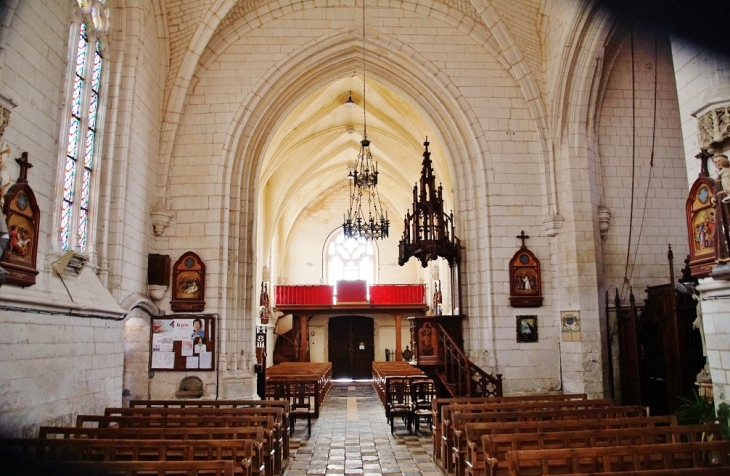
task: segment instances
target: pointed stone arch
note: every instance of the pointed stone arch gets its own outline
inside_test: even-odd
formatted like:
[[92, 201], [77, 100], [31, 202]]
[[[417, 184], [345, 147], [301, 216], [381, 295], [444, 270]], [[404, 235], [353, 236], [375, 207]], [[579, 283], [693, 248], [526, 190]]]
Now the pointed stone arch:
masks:
[[[362, 59], [362, 45], [355, 30], [344, 29], [335, 34], [328, 34], [304, 45], [269, 69], [247, 95], [236, 112], [225, 137], [218, 175], [225, 191], [225, 214], [220, 232], [223, 237], [220, 263], [230, 263], [229, 269], [237, 272], [221, 270], [222, 300], [230, 310], [250, 308], [254, 300], [253, 272], [255, 268], [256, 224], [252, 219], [256, 211], [258, 178], [261, 166], [260, 159], [268, 144], [270, 133], [296, 100], [323, 85], [347, 75], [358, 68]], [[459, 217], [459, 233], [468, 244], [473, 264], [471, 273], [463, 278], [465, 282], [474, 281], [489, 289], [490, 247], [476, 247], [478, 230], [489, 230], [488, 198], [489, 148], [476, 116], [456, 86], [432, 64], [405, 44], [380, 32], [368, 39], [367, 47], [387, 52], [368, 66], [369, 75], [401, 94], [422, 111], [426, 111], [450, 158], [455, 191], [454, 196]], [[469, 308], [490, 323], [479, 327], [488, 329], [488, 339], [493, 339], [491, 300], [480, 296], [490, 294], [487, 288], [481, 294], [470, 299]], [[239, 335], [252, 334], [248, 319], [239, 319], [230, 330]], [[484, 348], [491, 347], [483, 338], [474, 343]]]

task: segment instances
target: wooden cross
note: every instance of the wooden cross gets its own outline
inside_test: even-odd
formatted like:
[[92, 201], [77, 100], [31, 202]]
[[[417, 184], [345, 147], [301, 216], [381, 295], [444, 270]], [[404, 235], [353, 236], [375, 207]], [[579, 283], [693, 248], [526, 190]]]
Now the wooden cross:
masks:
[[694, 157], [701, 161], [701, 170], [698, 177], [709, 177], [708, 167], [707, 164], [707, 160], [713, 156], [713, 154], [709, 153], [707, 149], [701, 149], [699, 153]]
[[526, 248], [525, 241], [525, 240], [531, 238], [527, 235], [525, 235], [524, 230], [522, 230], [520, 235], [519, 235], [515, 237], [522, 240], [522, 242], [521, 249]]
[[27, 172], [29, 168], [34, 167], [29, 161], [28, 156], [28, 152], [24, 152], [21, 154], [21, 158], [15, 158], [16, 162], [20, 165], [20, 174], [17, 182], [27, 182]]

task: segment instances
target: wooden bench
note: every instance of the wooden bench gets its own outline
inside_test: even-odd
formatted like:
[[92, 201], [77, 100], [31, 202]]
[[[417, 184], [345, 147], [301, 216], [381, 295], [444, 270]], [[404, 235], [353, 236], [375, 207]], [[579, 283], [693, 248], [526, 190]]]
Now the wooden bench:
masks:
[[142, 462], [136, 461], [61, 461], [51, 462], [25, 461], [17, 459], [6, 461], [4, 457], [0, 462], [8, 475], [79, 476], [209, 476], [234, 476], [235, 463], [231, 461], [214, 460], [208, 461], [146, 461]]
[[421, 369], [402, 361], [396, 361], [394, 362], [372, 362], [373, 385], [384, 407], [387, 405], [387, 378], [401, 378], [405, 379], [412, 378], [428, 378]]
[[[161, 413], [152, 413], [146, 414], [146, 409], [137, 409], [137, 414], [123, 415], [77, 415], [76, 427], [88, 427], [107, 428], [111, 427], [128, 428], [185, 428], [208, 427], [240, 427], [259, 426], [263, 428], [265, 436], [265, 453], [273, 452], [273, 465], [269, 465], [275, 473], [280, 473], [283, 466], [283, 440], [280, 419], [277, 423], [277, 416], [281, 418], [282, 409], [278, 408], [269, 408], [259, 409], [241, 408], [235, 413], [218, 415], [208, 412], [192, 412], [181, 414], [173, 409], [153, 409], [165, 411]], [[121, 413], [114, 409], [109, 409], [111, 413]], [[123, 409], [122, 413], [128, 414], [127, 409]], [[225, 411], [231, 411], [231, 409], [221, 409]]]
[[[37, 439], [0, 439], [0, 446], [5, 457], [12, 457], [26, 461], [40, 461], [49, 463], [63, 461], [180, 461], [184, 462], [218, 460], [234, 462], [234, 472], [248, 476], [255, 474], [264, 474], [265, 469], [261, 456], [255, 448], [263, 443], [252, 439], [236, 440], [167, 440], [93, 439]], [[260, 436], [264, 437], [259, 427]]]
[[432, 431], [434, 460], [442, 460], [441, 449], [441, 439], [443, 434], [441, 413], [443, 407], [447, 405], [461, 404], [495, 403], [517, 401], [549, 401], [554, 400], [558, 401], [587, 400], [587, 394], [541, 394], [539, 395], [505, 396], [501, 397], [467, 397], [437, 398], [432, 401]]
[[266, 398], [269, 399], [269, 395], [272, 394], [269, 390], [269, 382], [290, 382], [295, 381], [306, 382], [311, 389], [311, 396], [314, 400], [313, 417], [318, 419], [321, 405], [332, 384], [332, 363], [287, 362], [272, 366], [266, 369]]
[[722, 470], [721, 474], [730, 474], [730, 441], [720, 441], [675, 443], [589, 448], [565, 449], [521, 450], [507, 451], [508, 472], [509, 476], [524, 476], [562, 474], [592, 474], [601, 473], [626, 474], [630, 472], [655, 471], [667, 471], [663, 474], [680, 474], [673, 471], [686, 468], [706, 468]]
[[[465, 451], [465, 441], [457, 441], [460, 435], [459, 431], [463, 432], [463, 426], [459, 428], [453, 428], [453, 413], [495, 413], [528, 411], [532, 412], [541, 411], [585, 409], [612, 407], [614, 403], [609, 399], [601, 399], [597, 400], [541, 401], [521, 401], [473, 404], [462, 404], [450, 405], [443, 407], [441, 412], [442, 418], [441, 454], [443, 467], [448, 471], [453, 471], [452, 461], [447, 457], [453, 447], [459, 447], [462, 455]], [[461, 476], [463, 468], [463, 457], [456, 468], [457, 476]], [[456, 457], [456, 453], [452, 453], [452, 459]], [[452, 460], [456, 464], [458, 460]]]
[[553, 449], [598, 447], [677, 443], [701, 441], [705, 438], [717, 440], [721, 437], [718, 425], [688, 425], [681, 426], [647, 427], [611, 429], [596, 429], [573, 431], [557, 431], [553, 432], [486, 435], [481, 436], [483, 456], [482, 463], [486, 462], [488, 471], [479, 473], [494, 476], [507, 474], [506, 452], [510, 451], [534, 449]]
[[609, 429], [677, 426], [677, 420], [675, 416], [608, 418], [583, 420], [531, 421], [527, 422], [465, 423], [465, 435], [467, 452], [465, 456], [465, 474], [470, 475], [485, 474], [485, 467], [482, 437], [486, 435], [508, 435], [520, 433], [535, 433]]
[[[280, 462], [289, 455], [289, 436], [287, 430], [285, 415], [285, 407], [281, 406], [247, 407], [196, 407], [145, 408], [141, 407], [127, 408], [106, 408], [104, 414], [108, 416], [150, 416], [173, 417], [177, 416], [186, 417], [193, 416], [199, 419], [202, 425], [204, 421], [210, 422], [211, 420], [203, 420], [202, 417], [214, 416], [214, 417], [235, 415], [262, 416], [271, 415], [274, 419], [274, 447], [277, 452], [275, 471], [280, 471]], [[235, 426], [248, 426], [243, 423]], [[251, 425], [256, 420], [252, 418]], [[265, 427], [270, 431], [272, 427]]]
[[[135, 399], [130, 401], [130, 408], [237, 408], [258, 408], [279, 407], [283, 409], [282, 427], [285, 429], [290, 427], [289, 415], [290, 409], [289, 402], [284, 400], [261, 400], [245, 399], [223, 400], [145, 400]], [[283, 440], [284, 459], [289, 458], [289, 434], [283, 434]]]
[[451, 436], [451, 458], [454, 469], [459, 476], [463, 475], [465, 452], [466, 454], [466, 442], [464, 433], [465, 425], [469, 423], [490, 422], [500, 422], [518, 421], [523, 422], [557, 420], [578, 420], [612, 418], [624, 418], [645, 416], [645, 408], [637, 406], [620, 407], [572, 408], [563, 408], [536, 410], [520, 410], [509, 412], [463, 412], [457, 411], [453, 413], [453, 421], [449, 432], [446, 436]]

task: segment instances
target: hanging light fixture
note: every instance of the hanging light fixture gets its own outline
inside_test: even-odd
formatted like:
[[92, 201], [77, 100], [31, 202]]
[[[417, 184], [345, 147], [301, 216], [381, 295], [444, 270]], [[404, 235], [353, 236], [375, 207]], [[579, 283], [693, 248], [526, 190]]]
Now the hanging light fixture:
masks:
[[365, 6], [363, 1], [363, 137], [359, 154], [354, 164], [348, 167], [348, 174], [350, 198], [349, 208], [344, 217], [343, 228], [345, 236], [349, 238], [371, 240], [382, 239], [388, 237], [389, 223], [387, 212], [383, 210], [377, 189], [378, 176], [377, 165], [372, 156], [370, 149], [370, 142], [367, 138], [366, 121], [365, 81], [366, 77], [365, 58]]
[[344, 107], [348, 108], [352, 108], [356, 107], [356, 103], [353, 101], [352, 96], [352, 92], [350, 91], [347, 101], [344, 103]]

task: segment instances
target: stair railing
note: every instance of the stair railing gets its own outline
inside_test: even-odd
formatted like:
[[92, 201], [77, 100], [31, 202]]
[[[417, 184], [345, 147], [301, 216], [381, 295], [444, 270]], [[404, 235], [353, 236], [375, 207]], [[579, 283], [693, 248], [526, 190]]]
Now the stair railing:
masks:
[[443, 327], [438, 323], [439, 334], [444, 352], [444, 370], [445, 382], [455, 396], [483, 397], [494, 396], [502, 396], [502, 373], [495, 376], [489, 374], [469, 360], [462, 350]]

